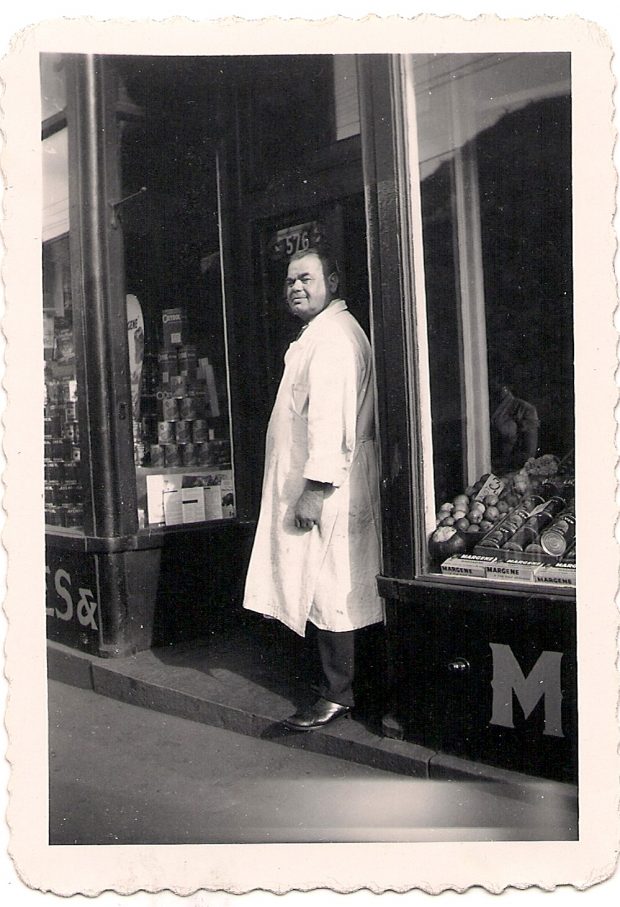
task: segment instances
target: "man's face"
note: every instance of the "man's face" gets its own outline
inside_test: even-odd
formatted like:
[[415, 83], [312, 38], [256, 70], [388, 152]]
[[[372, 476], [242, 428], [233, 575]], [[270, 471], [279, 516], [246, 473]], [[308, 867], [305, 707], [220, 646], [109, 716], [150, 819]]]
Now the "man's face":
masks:
[[326, 282], [321, 261], [317, 255], [311, 253], [293, 261], [289, 264], [286, 281], [286, 293], [287, 301], [290, 311], [306, 323], [310, 321], [329, 305], [337, 286], [337, 279], [335, 275], [330, 275]]

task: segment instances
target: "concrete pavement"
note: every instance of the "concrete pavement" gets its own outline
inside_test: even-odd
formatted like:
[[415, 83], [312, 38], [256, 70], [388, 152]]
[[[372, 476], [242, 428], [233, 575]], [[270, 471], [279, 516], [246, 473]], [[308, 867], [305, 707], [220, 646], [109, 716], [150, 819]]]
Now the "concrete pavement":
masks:
[[50, 745], [50, 842], [56, 844], [85, 844], [370, 841], [521, 840], [575, 839], [577, 835], [576, 801], [561, 785], [533, 779], [522, 787], [480, 780], [432, 780], [358, 764], [296, 746], [283, 746], [275, 740], [249, 736], [123, 702], [53, 680], [49, 683]]

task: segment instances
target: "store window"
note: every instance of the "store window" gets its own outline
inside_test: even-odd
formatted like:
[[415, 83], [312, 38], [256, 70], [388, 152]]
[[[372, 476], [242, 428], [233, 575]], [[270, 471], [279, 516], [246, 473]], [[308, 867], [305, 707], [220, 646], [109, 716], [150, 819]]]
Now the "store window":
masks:
[[432, 469], [426, 477], [426, 511], [429, 571], [453, 576], [565, 587], [575, 586], [574, 430], [571, 201], [571, 118], [569, 54], [420, 55], [408, 60], [408, 74], [415, 91], [422, 228], [423, 291], [418, 302], [424, 313], [427, 377], [422, 409]]
[[44, 342], [44, 378], [45, 382], [44, 425], [45, 522], [49, 526], [61, 527], [64, 531], [81, 532], [84, 524], [84, 499], [78, 413], [78, 387], [73, 312], [69, 240], [69, 188], [68, 133], [64, 111], [66, 95], [62, 57], [56, 54], [42, 54], [41, 59], [41, 88], [43, 120], [42, 127], [42, 259]]
[[248, 153], [247, 170], [248, 188], [256, 189], [282, 179], [284, 173], [314, 166], [313, 160], [318, 153], [326, 153], [338, 143], [360, 134], [360, 118], [356, 59], [354, 55], [302, 55], [259, 56], [240, 58], [241, 82], [246, 84], [245, 97], [247, 118], [251, 131], [247, 145]]
[[225, 292], [222, 257], [223, 212], [221, 202], [221, 175], [213, 84], [217, 74], [217, 60], [126, 58], [119, 65], [123, 109], [131, 112], [125, 119], [121, 111], [120, 148], [122, 198], [127, 199], [120, 212], [124, 243], [129, 363], [132, 396], [134, 453], [139, 527], [145, 529], [226, 520], [236, 516], [232, 453]]

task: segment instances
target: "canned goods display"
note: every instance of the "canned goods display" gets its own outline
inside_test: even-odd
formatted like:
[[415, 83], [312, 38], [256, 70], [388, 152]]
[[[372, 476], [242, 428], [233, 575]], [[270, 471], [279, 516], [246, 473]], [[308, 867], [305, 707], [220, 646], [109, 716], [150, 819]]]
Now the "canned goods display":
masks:
[[65, 509], [70, 506], [81, 505], [82, 494], [81, 477], [79, 469], [80, 455], [80, 435], [78, 417], [78, 389], [77, 380], [71, 377], [51, 378], [46, 377], [45, 386], [44, 427], [44, 466], [46, 513], [46, 521], [54, 525], [65, 525]]
[[182, 446], [182, 466], [199, 466], [199, 452], [193, 443], [188, 443]]
[[58, 439], [62, 432], [62, 418], [58, 415], [51, 415], [47, 426], [45, 426], [45, 431], [51, 439]]
[[205, 419], [208, 411], [207, 400], [204, 394], [196, 393], [194, 396], [194, 407], [195, 405], [196, 418], [201, 419]]
[[563, 560], [569, 563], [576, 563], [576, 546], [574, 542], [567, 550], [563, 556]]
[[70, 441], [72, 444], [79, 443], [79, 426], [77, 422], [67, 422], [64, 427], [63, 431], [63, 435], [64, 439]]
[[59, 507], [53, 506], [46, 506], [45, 511], [45, 520], [46, 524], [56, 526], [61, 524], [60, 511]]
[[165, 465], [169, 467], [181, 466], [181, 453], [178, 444], [164, 444], [164, 451]]
[[547, 554], [559, 557], [563, 555], [572, 544], [575, 538], [576, 526], [576, 515], [571, 509], [561, 512], [551, 526], [542, 532], [540, 542], [544, 550]]
[[153, 439], [156, 437], [158, 420], [156, 416], [146, 416], [141, 419], [142, 437], [144, 440]]
[[160, 421], [158, 424], [158, 444], [169, 444], [175, 442], [175, 437], [174, 422], [170, 421]]
[[47, 398], [49, 404], [59, 403], [61, 400], [61, 391], [60, 382], [57, 380], [49, 380], [46, 382]]
[[213, 439], [208, 442], [209, 451], [210, 465], [216, 466], [220, 468], [230, 468], [230, 441], [223, 439]]
[[65, 440], [61, 438], [56, 437], [51, 440], [52, 458], [56, 460], [63, 460], [65, 451]]
[[171, 351], [161, 351], [158, 356], [158, 365], [161, 383], [164, 384], [169, 384], [172, 377], [178, 375], [178, 363], [177, 356], [175, 351], [169, 350]]
[[200, 466], [204, 466], [208, 465], [208, 449], [206, 443], [198, 443], [194, 442], [193, 446], [194, 450], [195, 465]]
[[80, 528], [83, 523], [84, 515], [82, 506], [73, 505], [64, 508], [65, 526], [69, 528]]
[[164, 396], [162, 403], [162, 407], [163, 419], [169, 421], [176, 421], [179, 415], [178, 402], [175, 396], [170, 396], [168, 397]]
[[80, 503], [80, 489], [78, 483], [74, 481], [64, 481], [59, 485], [57, 495], [57, 503], [63, 505]]
[[176, 424], [176, 440], [177, 444], [184, 444], [191, 443], [192, 439], [192, 422], [185, 420], [179, 420]]
[[56, 505], [59, 503], [58, 496], [58, 491], [60, 483], [57, 481], [45, 481], [45, 500], [46, 504]]
[[64, 477], [66, 481], [73, 481], [79, 484], [79, 468], [78, 464], [72, 460], [64, 463], [63, 468]]
[[150, 446], [150, 465], [153, 466], [160, 467], [165, 465], [164, 446], [159, 444], [155, 444]]
[[535, 528], [524, 525], [509, 539], [505, 542], [503, 546], [506, 550], [521, 551], [529, 544], [534, 542], [538, 534]]
[[196, 397], [192, 396], [185, 396], [180, 399], [180, 414], [182, 419], [193, 420], [197, 417], [197, 405]]
[[195, 376], [197, 365], [197, 352], [195, 346], [187, 345], [188, 346], [181, 347], [178, 353], [179, 368], [180, 374], [191, 378]]
[[208, 441], [208, 426], [206, 420], [202, 419], [196, 419], [193, 423], [193, 437], [194, 443], [203, 443]]
[[185, 376], [177, 375], [170, 378], [170, 392], [176, 397], [184, 397], [187, 393], [187, 380]]

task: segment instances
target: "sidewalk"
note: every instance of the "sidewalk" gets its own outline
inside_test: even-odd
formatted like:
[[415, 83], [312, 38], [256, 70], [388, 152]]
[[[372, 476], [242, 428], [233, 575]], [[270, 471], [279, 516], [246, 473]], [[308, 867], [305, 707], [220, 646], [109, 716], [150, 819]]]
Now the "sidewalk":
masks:
[[545, 786], [543, 795], [525, 802], [500, 785], [478, 781], [435, 781], [382, 770], [210, 726], [132, 705], [51, 680], [49, 684], [49, 843], [57, 845], [92, 845], [381, 842], [450, 841], [532, 841], [577, 840], [576, 808]]
[[476, 779], [493, 782], [514, 789], [514, 795], [522, 798], [550, 786], [559, 796], [576, 801], [576, 790], [572, 786], [539, 779], [448, 755], [408, 742], [382, 736], [379, 727], [355, 717], [346, 717], [323, 729], [305, 733], [294, 733], [280, 724], [308, 695], [303, 651], [294, 640], [289, 645], [276, 630], [270, 631], [269, 622], [263, 622], [259, 638], [242, 626], [221, 632], [209, 639], [141, 652], [133, 656], [105, 660], [48, 640], [48, 673], [50, 678], [127, 703], [292, 747], [418, 778], [437, 780]]

